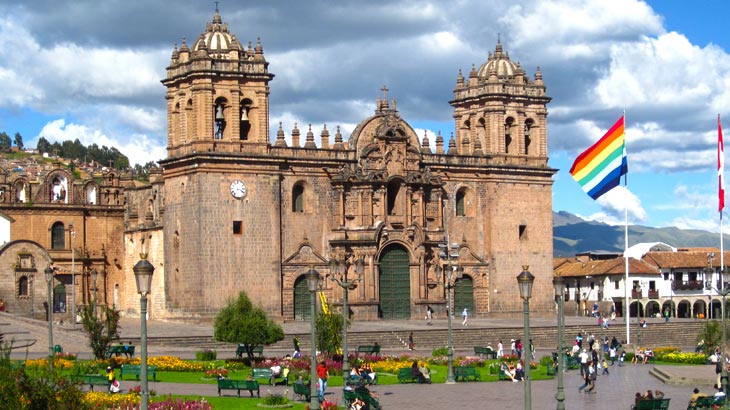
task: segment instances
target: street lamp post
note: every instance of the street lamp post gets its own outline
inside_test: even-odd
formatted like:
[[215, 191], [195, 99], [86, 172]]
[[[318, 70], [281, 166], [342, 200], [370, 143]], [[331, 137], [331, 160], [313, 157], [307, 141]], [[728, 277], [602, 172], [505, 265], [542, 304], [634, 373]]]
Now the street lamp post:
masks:
[[[523, 300], [524, 322], [524, 337], [529, 344], [530, 334], [529, 309], [529, 300], [531, 297], [532, 288], [535, 277], [528, 271], [529, 267], [528, 265], [523, 265], [523, 270], [517, 277], [519, 288], [520, 296]], [[524, 373], [525, 373], [524, 396], [524, 406], [525, 410], [531, 410], [531, 387], [530, 364], [530, 360], [525, 360]], [[526, 352], [525, 357], [527, 358], [528, 354]]]
[[564, 279], [560, 276], [555, 276], [553, 279], [553, 283], [557, 300], [558, 306], [557, 325], [558, 323], [558, 352], [557, 385], [557, 391], [556, 395], [557, 405], [557, 410], [565, 410], [565, 399], [563, 374], [565, 367], [565, 356], [563, 343], [564, 341], [564, 313], [563, 309], [564, 300], [565, 284]]
[[71, 282], [72, 298], [71, 317], [72, 323], [72, 327], [75, 328], [76, 324], [76, 315], [75, 294], [75, 290], [76, 286], [75, 281], [75, 252], [73, 246], [73, 239], [75, 236], [76, 232], [75, 232], [73, 223], [69, 223], [70, 251], [71, 249], [71, 274], [72, 278]]
[[357, 278], [348, 281], [347, 275], [349, 266], [347, 259], [341, 259], [331, 258], [329, 264], [330, 271], [332, 275], [330, 279], [339, 285], [343, 290], [343, 357], [342, 370], [344, 379], [349, 377], [349, 370], [348, 349], [347, 336], [349, 320], [348, 299], [348, 291], [353, 290], [357, 287], [357, 283], [361, 280], [364, 269], [364, 260], [361, 258], [356, 259], [354, 263]]
[[317, 373], [316, 369], [317, 365], [316, 348], [316, 294], [319, 284], [319, 273], [311, 267], [305, 275], [307, 281], [308, 289], [311, 295], [311, 352], [310, 375], [310, 410], [320, 410], [318, 392], [316, 387], [317, 379]]
[[97, 313], [97, 286], [96, 284], [98, 273], [96, 269], [92, 269], [90, 273], [91, 273], [91, 276], [93, 284], [93, 307], [94, 317], [96, 317]]
[[52, 374], [53, 370], [53, 358], [54, 354], [53, 349], [53, 332], [52, 313], [53, 309], [52, 302], [52, 286], [54, 271], [52, 267], [48, 266], [44, 271], [47, 284], [47, 303], [48, 307], [47, 310], [48, 330], [49, 366], [49, 370]]
[[440, 283], [446, 291], [447, 295], [447, 319], [448, 341], [447, 360], [448, 368], [446, 384], [455, 384], [453, 365], [453, 358], [454, 354], [453, 339], [452, 318], [454, 310], [451, 293], [454, 286], [455, 281], [461, 277], [463, 271], [462, 267], [453, 264], [453, 260], [458, 258], [458, 253], [451, 255], [451, 250], [456, 250], [459, 245], [455, 243], [450, 245], [452, 249], [449, 249], [449, 239], [447, 235], [447, 244], [440, 244], [438, 245], [441, 250], [439, 253], [439, 257], [446, 260], [448, 268], [445, 271], [439, 264], [436, 268], [437, 277], [443, 275]]
[[34, 286], [34, 274], [30, 272], [29, 277], [29, 289], [31, 296], [31, 301], [30, 314], [31, 318], [34, 318], [34, 295], [35, 291]]
[[140, 410], [148, 410], [149, 400], [148, 378], [147, 359], [147, 296], [151, 290], [152, 275], [155, 269], [153, 265], [146, 259], [147, 254], [141, 254], [141, 260], [137, 262], [133, 268], [136, 281], [137, 290], [140, 295], [140, 307], [141, 331], [140, 335], [141, 343], [141, 363], [140, 368], [141, 390], [141, 401]]

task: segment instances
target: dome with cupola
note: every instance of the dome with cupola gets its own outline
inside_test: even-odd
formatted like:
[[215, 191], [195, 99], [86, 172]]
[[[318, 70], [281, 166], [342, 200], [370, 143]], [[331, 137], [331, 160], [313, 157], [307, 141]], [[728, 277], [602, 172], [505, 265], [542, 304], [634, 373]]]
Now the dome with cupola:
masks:
[[511, 78], [522, 71], [518, 63], [513, 62], [510, 58], [508, 53], [503, 51], [502, 42], [498, 40], [495, 51], [489, 53], [488, 61], [481, 65], [477, 73], [477, 77], [486, 79], [490, 77], [490, 75], [495, 74], [499, 79]]
[[194, 44], [192, 48], [193, 52], [204, 50], [210, 54], [223, 56], [228, 54], [228, 50], [241, 50], [242, 48], [240, 43], [235, 36], [230, 33], [227, 23], [223, 23], [218, 9], [216, 8], [213, 21], [206, 24], [206, 31], [198, 39]]

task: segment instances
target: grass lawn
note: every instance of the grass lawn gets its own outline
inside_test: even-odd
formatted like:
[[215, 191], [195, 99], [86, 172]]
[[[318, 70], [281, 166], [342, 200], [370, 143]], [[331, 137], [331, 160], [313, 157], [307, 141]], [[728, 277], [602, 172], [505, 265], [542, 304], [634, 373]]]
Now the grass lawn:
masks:
[[[263, 402], [263, 399], [246, 397], [242, 394], [242, 398], [234, 397], [227, 397], [207, 396], [203, 398], [212, 405], [213, 409], [218, 410], [246, 410], [261, 409], [256, 405]], [[304, 410], [307, 403], [301, 401], [292, 401], [293, 407], [290, 409], [299, 410]], [[175, 395], [171, 397], [175, 399], [179, 398], [185, 400], [200, 400], [201, 396], [179, 396]], [[152, 400], [153, 402], [166, 401], [168, 397], [157, 397]]]

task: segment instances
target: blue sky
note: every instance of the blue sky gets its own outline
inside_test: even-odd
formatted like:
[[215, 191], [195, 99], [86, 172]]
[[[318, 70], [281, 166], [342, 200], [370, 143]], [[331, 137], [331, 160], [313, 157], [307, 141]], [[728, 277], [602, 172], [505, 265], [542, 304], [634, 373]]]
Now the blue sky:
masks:
[[[556, 168], [553, 209], [608, 223], [622, 223], [625, 207], [633, 224], [719, 230], [715, 161], [716, 117], [720, 113], [730, 125], [730, 44], [722, 19], [730, 14], [730, 1], [633, 0], [510, 0], [443, 2], [434, 0], [314, 1], [283, 1], [258, 4], [220, 1], [220, 14], [244, 45], [260, 38], [275, 78], [271, 85], [271, 128], [274, 134], [280, 121], [288, 135], [296, 122], [302, 130], [310, 123], [316, 136], [326, 123], [331, 131], [339, 124], [346, 138], [356, 125], [372, 113], [381, 87], [387, 84], [402, 116], [422, 135], [426, 131], [431, 139], [439, 130], [447, 139], [454, 127], [449, 104], [458, 72], [483, 64], [499, 36], [506, 51], [532, 76], [539, 65], [550, 96], [548, 127], [550, 165]], [[156, 161], [165, 157], [166, 121], [163, 79], [174, 43], [197, 38], [213, 15], [214, 3], [191, 0], [128, 0], [124, 2], [80, 0], [69, 3], [50, 0], [0, 1], [0, 85], [0, 130], [22, 133], [27, 146], [33, 146], [41, 134], [51, 141], [77, 138], [85, 144], [115, 146], [136, 162]], [[626, 132], [629, 161], [628, 190], [619, 188], [593, 202], [567, 174], [574, 157], [597, 140], [626, 111]]]

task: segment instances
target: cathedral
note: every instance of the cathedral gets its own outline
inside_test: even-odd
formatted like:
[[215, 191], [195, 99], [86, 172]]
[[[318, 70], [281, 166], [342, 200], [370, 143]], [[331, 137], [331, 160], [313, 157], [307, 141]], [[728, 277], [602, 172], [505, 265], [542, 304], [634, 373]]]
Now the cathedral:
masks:
[[[532, 80], [498, 43], [481, 67], [473, 66], [466, 77], [459, 70], [451, 101], [456, 130], [451, 138], [419, 136], [398, 111], [395, 97], [383, 86], [370, 114], [344, 139], [339, 127], [323, 125], [316, 139], [311, 125], [277, 124], [276, 138], [270, 138], [269, 95], [277, 89], [260, 40], [243, 46], [217, 11], [197, 40], [174, 47], [163, 83], [167, 108], [167, 154], [146, 184], [138, 183], [128, 173], [71, 171], [58, 161], [34, 171], [4, 168], [0, 174], [0, 234], [7, 241], [0, 249], [0, 295], [8, 310], [43, 317], [50, 288], [54, 318], [69, 318], [73, 309], [96, 300], [132, 316], [140, 314], [133, 267], [144, 256], [155, 268], [148, 312], [155, 319], [209, 319], [242, 290], [274, 319], [281, 321], [309, 319], [311, 301], [304, 273], [313, 269], [319, 273], [321, 298], [337, 311], [347, 288], [348, 309], [353, 320], [422, 319], [428, 305], [439, 315], [449, 310], [447, 291], [451, 291], [454, 311], [470, 310], [472, 316], [509, 315], [522, 311], [516, 277], [526, 265], [535, 277], [531, 311], [548, 312], [554, 308], [552, 285], [552, 177], [556, 170], [548, 167], [546, 90], [539, 67]], [[52, 283], [46, 283], [44, 271], [54, 268]]]

